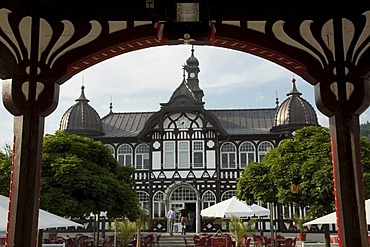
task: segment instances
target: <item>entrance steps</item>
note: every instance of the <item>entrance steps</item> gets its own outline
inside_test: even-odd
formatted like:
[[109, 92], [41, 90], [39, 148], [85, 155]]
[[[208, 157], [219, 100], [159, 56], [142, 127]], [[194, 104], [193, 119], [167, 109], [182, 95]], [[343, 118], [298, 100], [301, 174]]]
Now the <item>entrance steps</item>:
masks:
[[[184, 238], [186, 238], [189, 246], [194, 246], [193, 235], [195, 233], [188, 233], [185, 235], [181, 235], [181, 233], [174, 233], [173, 236], [170, 236], [169, 233], [161, 233], [159, 244], [160, 247], [185, 247], [185, 242]], [[153, 246], [156, 247], [156, 246], [157, 245]]]

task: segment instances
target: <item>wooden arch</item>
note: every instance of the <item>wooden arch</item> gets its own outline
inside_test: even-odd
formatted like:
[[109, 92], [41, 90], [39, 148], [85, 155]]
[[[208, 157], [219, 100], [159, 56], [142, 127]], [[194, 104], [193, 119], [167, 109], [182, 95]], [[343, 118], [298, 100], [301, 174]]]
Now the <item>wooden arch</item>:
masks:
[[[44, 128], [44, 118], [55, 110], [59, 97], [59, 86], [75, 74], [101, 61], [126, 52], [153, 46], [186, 43], [218, 46], [237, 50], [261, 57], [287, 68], [315, 86], [316, 103], [320, 111], [329, 117], [330, 130], [332, 141], [333, 165], [340, 246], [367, 246], [367, 227], [365, 218], [363, 182], [359, 140], [359, 115], [370, 105], [370, 3], [340, 3], [324, 8], [321, 4], [310, 1], [302, 1], [286, 6], [277, 1], [246, 1], [240, 0], [218, 1], [200, 0], [196, 1], [164, 0], [91, 1], [87, 2], [71, 0], [2, 0], [0, 4], [0, 76], [3, 80], [3, 104], [14, 116], [14, 156], [10, 200], [10, 212], [6, 242], [7, 246], [35, 246], [37, 237], [38, 204], [40, 187], [42, 143]], [[184, 12], [187, 16], [181, 17]]]

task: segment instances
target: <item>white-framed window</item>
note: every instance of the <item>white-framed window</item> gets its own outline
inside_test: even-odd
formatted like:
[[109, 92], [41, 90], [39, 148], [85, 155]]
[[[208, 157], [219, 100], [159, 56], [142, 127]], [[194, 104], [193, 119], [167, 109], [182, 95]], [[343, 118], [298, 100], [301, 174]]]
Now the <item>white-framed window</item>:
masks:
[[190, 154], [189, 145], [189, 141], [179, 141], [178, 144], [178, 168], [189, 168], [190, 166], [189, 158]]
[[164, 168], [175, 168], [175, 142], [173, 141], [168, 141], [164, 142]]
[[149, 168], [149, 146], [146, 144], [139, 144], [136, 149], [135, 155], [136, 159], [135, 163], [136, 169], [141, 170], [148, 170]]
[[221, 197], [221, 201], [224, 201], [233, 197], [234, 195], [235, 197], [236, 191], [234, 190], [231, 190], [224, 192]]
[[204, 166], [204, 142], [202, 141], [193, 141], [192, 145], [193, 145], [192, 153], [193, 157], [193, 167], [196, 168], [203, 168]]
[[244, 168], [249, 164], [255, 161], [255, 148], [253, 144], [249, 142], [245, 142], [241, 144], [239, 148], [240, 158], [240, 168]]
[[197, 194], [191, 187], [183, 185], [177, 188], [172, 192], [169, 200], [172, 201], [196, 201], [197, 199]]
[[104, 144], [105, 147], [107, 147], [112, 156], [115, 157], [115, 151], [114, 147], [110, 144]]
[[159, 191], [155, 193], [153, 197], [153, 217], [162, 217], [166, 216], [164, 199], [164, 195], [163, 192]]
[[226, 143], [221, 146], [221, 168], [236, 168], [236, 148], [234, 144], [230, 143]]
[[145, 209], [149, 210], [150, 208], [149, 200], [149, 196], [146, 192], [138, 191], [137, 194], [138, 194], [139, 202], [140, 206]]
[[260, 143], [258, 147], [258, 155], [259, 159], [258, 162], [261, 162], [264, 156], [270, 151], [274, 148], [272, 144], [271, 143], [267, 141], [264, 141]]
[[125, 165], [132, 165], [132, 149], [130, 145], [126, 144], [123, 144], [118, 148], [117, 153], [117, 159], [120, 164]]
[[216, 204], [216, 198], [215, 194], [211, 191], [207, 191], [203, 194], [202, 199], [202, 209], [208, 208], [209, 207], [215, 204]]

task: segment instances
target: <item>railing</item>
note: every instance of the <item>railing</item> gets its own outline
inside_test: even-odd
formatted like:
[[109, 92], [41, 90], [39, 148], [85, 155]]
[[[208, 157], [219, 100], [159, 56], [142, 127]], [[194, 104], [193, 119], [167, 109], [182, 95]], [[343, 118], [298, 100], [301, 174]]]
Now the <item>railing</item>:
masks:
[[63, 244], [42, 244], [42, 247], [65, 247], [65, 243], [61, 243]]
[[[314, 243], [306, 242], [302, 242], [302, 247], [324, 247], [325, 245], [325, 243], [317, 243], [319, 242]], [[338, 247], [338, 243], [330, 243], [330, 246], [333, 247]]]

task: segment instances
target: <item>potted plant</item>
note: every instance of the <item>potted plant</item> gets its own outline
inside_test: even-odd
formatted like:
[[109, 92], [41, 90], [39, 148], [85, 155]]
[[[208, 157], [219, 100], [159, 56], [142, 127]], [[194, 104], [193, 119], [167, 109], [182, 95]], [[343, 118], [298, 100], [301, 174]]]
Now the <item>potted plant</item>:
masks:
[[141, 230], [144, 230], [142, 229], [147, 228], [147, 226], [150, 220], [149, 211], [143, 208], [140, 208], [137, 219], [135, 220], [136, 236], [137, 241], [136, 246], [142, 246], [141, 239]]
[[300, 215], [296, 214], [293, 217], [293, 221], [295, 226], [299, 232], [297, 237], [299, 241], [305, 241], [307, 233], [306, 234], [307, 227], [303, 225], [311, 219], [311, 217], [307, 215], [303, 216], [298, 216]]
[[249, 232], [254, 232], [255, 230], [254, 225], [255, 227], [256, 219], [251, 219], [247, 222], [246, 223], [241, 219], [234, 216], [231, 216], [229, 219], [229, 231], [231, 232], [235, 239], [235, 246], [237, 247], [241, 246], [241, 242], [244, 235], [246, 235], [246, 237]]
[[135, 224], [128, 219], [124, 219], [123, 221], [114, 220], [115, 229], [117, 236], [121, 242], [124, 247], [130, 246], [129, 245], [130, 241], [136, 230], [135, 225]]

